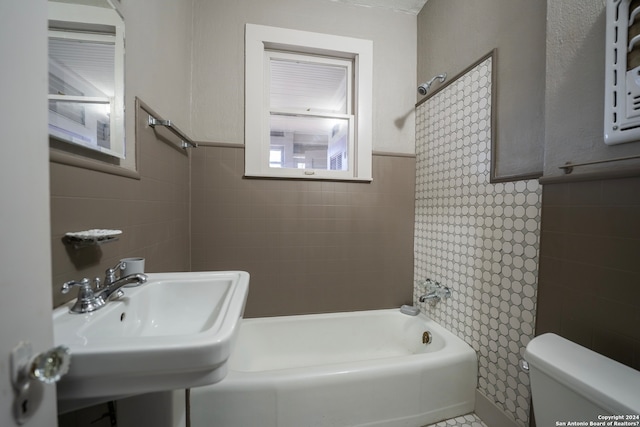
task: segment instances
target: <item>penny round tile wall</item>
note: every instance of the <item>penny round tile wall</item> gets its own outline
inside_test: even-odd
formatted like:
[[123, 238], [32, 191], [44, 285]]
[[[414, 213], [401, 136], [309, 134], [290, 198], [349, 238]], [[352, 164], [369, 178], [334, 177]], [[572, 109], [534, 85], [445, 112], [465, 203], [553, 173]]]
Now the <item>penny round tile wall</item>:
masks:
[[427, 426], [428, 427], [487, 427], [485, 423], [475, 414], [466, 414], [468, 415], [461, 416], [446, 420]]
[[[479, 361], [478, 389], [520, 425], [528, 425], [530, 394], [528, 377], [518, 368], [525, 346], [533, 336], [536, 304], [541, 191], [537, 180], [531, 180], [493, 184], [489, 182], [491, 139], [491, 56], [416, 108], [416, 189], [414, 301], [426, 314], [462, 338], [476, 350]], [[419, 303], [418, 298], [426, 292], [420, 282], [427, 277], [453, 289], [451, 298], [438, 302]]]

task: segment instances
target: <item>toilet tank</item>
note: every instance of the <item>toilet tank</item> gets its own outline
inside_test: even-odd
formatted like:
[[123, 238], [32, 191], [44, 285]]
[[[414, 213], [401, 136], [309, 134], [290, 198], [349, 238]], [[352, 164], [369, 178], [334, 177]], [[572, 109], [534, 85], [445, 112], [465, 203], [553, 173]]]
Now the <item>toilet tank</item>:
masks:
[[577, 425], [581, 424], [561, 424], [572, 422], [584, 422], [588, 425], [605, 425], [611, 421], [633, 423], [615, 425], [640, 425], [640, 379], [640, 372], [592, 351], [552, 333], [546, 333], [535, 338], [527, 345], [524, 356], [528, 364], [535, 418], [537, 426]]

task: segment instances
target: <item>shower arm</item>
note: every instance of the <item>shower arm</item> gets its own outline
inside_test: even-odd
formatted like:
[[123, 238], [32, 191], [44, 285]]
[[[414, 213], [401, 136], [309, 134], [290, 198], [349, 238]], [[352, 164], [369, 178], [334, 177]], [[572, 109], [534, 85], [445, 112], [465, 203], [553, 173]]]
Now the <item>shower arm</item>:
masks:
[[446, 78], [446, 73], [442, 74], [435, 76], [426, 83], [430, 86], [436, 79], [439, 79], [442, 84]]

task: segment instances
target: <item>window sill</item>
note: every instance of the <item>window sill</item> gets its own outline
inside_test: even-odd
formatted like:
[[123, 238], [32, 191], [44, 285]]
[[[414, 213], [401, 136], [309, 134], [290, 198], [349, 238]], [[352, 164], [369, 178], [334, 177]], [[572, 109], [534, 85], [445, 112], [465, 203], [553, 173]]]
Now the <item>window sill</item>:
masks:
[[282, 180], [302, 180], [342, 182], [354, 182], [369, 183], [373, 181], [373, 178], [346, 177], [334, 177], [317, 175], [319, 176], [298, 174], [296, 175], [292, 174], [288, 176], [280, 174], [276, 175], [256, 174], [248, 174], [246, 173], [242, 176], [246, 179]]
[[96, 171], [139, 180], [141, 179], [139, 172], [117, 165], [107, 163], [79, 156], [52, 148], [50, 150], [50, 162]]

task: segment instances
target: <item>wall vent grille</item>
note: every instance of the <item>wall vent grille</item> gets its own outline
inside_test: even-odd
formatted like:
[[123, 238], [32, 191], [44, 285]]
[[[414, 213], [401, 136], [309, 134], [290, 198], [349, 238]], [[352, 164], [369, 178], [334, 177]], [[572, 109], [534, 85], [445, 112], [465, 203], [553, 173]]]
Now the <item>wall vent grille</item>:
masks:
[[636, 141], [640, 141], [640, 0], [608, 0], [606, 10], [607, 19], [606, 40], [605, 101], [604, 139], [606, 144], [611, 145]]

